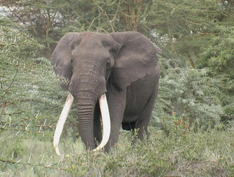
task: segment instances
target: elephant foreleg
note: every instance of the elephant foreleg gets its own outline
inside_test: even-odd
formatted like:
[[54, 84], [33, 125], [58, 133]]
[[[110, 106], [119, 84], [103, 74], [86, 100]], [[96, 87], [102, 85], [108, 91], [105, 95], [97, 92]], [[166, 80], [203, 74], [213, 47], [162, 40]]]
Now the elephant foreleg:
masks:
[[[113, 93], [111, 92], [107, 92], [108, 101], [110, 114], [111, 124], [111, 132], [109, 141], [105, 147], [105, 151], [108, 152], [110, 151], [111, 147], [115, 146], [118, 141], [120, 128], [122, 123], [123, 119], [124, 110], [126, 105], [126, 91], [117, 92], [119, 91], [117, 91]], [[113, 87], [112, 90], [113, 92]]]

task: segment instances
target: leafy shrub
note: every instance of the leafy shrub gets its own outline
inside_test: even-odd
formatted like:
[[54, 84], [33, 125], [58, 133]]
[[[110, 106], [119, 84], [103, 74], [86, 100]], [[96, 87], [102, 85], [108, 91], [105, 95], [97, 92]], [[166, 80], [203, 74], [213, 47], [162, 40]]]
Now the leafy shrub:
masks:
[[205, 51], [201, 54], [200, 61], [200, 67], [205, 67], [209, 68], [209, 76], [217, 80], [222, 80], [222, 82], [220, 86], [222, 93], [220, 96], [221, 103], [223, 107], [225, 113], [226, 114], [222, 116], [222, 121], [227, 121], [234, 120], [234, 108], [233, 110], [234, 104], [234, 71], [233, 73], [234, 64], [233, 59], [234, 61], [234, 50], [233, 52], [234, 44], [234, 38], [233, 40], [234, 29], [233, 27], [229, 27], [219, 26], [218, 36], [217, 34], [210, 42], [211, 43], [208, 47], [203, 50]]
[[233, 37], [234, 33], [234, 27], [228, 27], [219, 26], [218, 36], [217, 34], [211, 41], [211, 44], [206, 48], [205, 48], [203, 53], [201, 55], [200, 62], [199, 66], [201, 67], [208, 66], [211, 70], [213, 74], [214, 75], [218, 75], [223, 74], [230, 75], [231, 78], [234, 79], [234, 75], [233, 70], [234, 65], [233, 61], [234, 57], [234, 50], [233, 52], [234, 45], [234, 41]]
[[0, 97], [1, 111], [2, 121], [10, 118], [17, 117], [19, 122], [23, 123], [23, 120], [18, 118], [18, 116], [24, 119], [28, 117], [32, 116], [38, 120], [41, 116], [41, 110], [57, 111], [57, 109], [52, 109], [51, 105], [58, 106], [57, 99], [61, 98], [64, 93], [63, 91], [59, 90], [58, 84], [56, 82], [56, 78], [53, 71], [49, 61], [45, 58], [36, 58], [37, 53], [37, 49], [41, 47], [37, 42], [23, 31], [19, 31], [16, 26], [12, 23], [7, 21], [5, 26], [1, 26], [1, 39], [2, 43], [1, 47], [0, 54], [2, 58], [0, 61], [1, 88]]
[[220, 99], [221, 92], [220, 88], [222, 85], [222, 81], [208, 76], [209, 69], [180, 68], [177, 64], [171, 67], [171, 62], [177, 63], [172, 60], [167, 60], [161, 57], [162, 75], [160, 82], [160, 85], [158, 97], [154, 111], [154, 117], [156, 122], [160, 122], [160, 118], [165, 117], [171, 116], [172, 112], [175, 112], [177, 116], [189, 121], [191, 126], [195, 122], [199, 122], [199, 126], [201, 126], [206, 129], [212, 121], [212, 125], [219, 124], [221, 117], [224, 113]]

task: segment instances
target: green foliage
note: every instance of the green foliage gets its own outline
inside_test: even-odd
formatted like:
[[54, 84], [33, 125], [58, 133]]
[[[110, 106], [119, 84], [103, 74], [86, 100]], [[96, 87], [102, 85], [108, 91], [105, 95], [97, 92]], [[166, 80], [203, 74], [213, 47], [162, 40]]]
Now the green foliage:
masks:
[[[3, 26], [0, 27], [1, 36], [0, 40], [2, 44], [0, 52], [1, 57], [0, 64], [0, 120], [0, 131], [2, 136], [6, 132], [19, 132], [32, 133], [32, 135], [37, 137], [37, 134], [43, 129], [50, 129], [54, 127], [57, 120], [56, 118], [61, 110], [63, 100], [66, 93], [60, 89], [55, 75], [49, 61], [45, 58], [35, 58], [38, 54], [36, 50], [42, 46], [37, 42], [24, 31], [19, 31], [14, 23], [8, 21], [4, 21]], [[51, 131], [43, 133], [46, 139], [50, 139], [52, 135]], [[4, 136], [10, 136], [8, 134]]]
[[[0, 95], [2, 116], [6, 118], [15, 117], [20, 115], [25, 114], [25, 120], [29, 116], [33, 116], [34, 118], [40, 115], [40, 108], [49, 109], [52, 105], [56, 105], [53, 100], [61, 97], [62, 92], [58, 90], [56, 81], [55, 76], [48, 60], [44, 58], [35, 58], [37, 54], [37, 49], [41, 47], [37, 42], [23, 31], [17, 30], [16, 26], [10, 27], [10, 23], [6, 22], [5, 26], [1, 26], [1, 40], [3, 44], [1, 47], [0, 53], [2, 57], [0, 66], [1, 68], [0, 72], [1, 78], [1, 91]], [[23, 120], [17, 120], [22, 123], [23, 123]], [[45, 105], [49, 103], [53, 103], [51, 104]]]
[[234, 79], [233, 69], [234, 65], [233, 61], [234, 59], [234, 50], [233, 52], [234, 45], [234, 41], [233, 37], [234, 33], [234, 28], [232, 27], [227, 28], [227, 27], [220, 26], [218, 35], [213, 38], [210, 45], [207, 47], [201, 55], [201, 62], [200, 66], [202, 67], [207, 66], [212, 70], [214, 76], [215, 75], [225, 74], [230, 76], [230, 78]]
[[171, 116], [172, 112], [176, 112], [176, 115], [183, 118], [184, 120], [188, 120], [192, 127], [192, 123], [199, 122], [199, 126], [201, 126], [205, 129], [210, 126], [210, 123], [218, 125], [221, 118], [224, 114], [224, 111], [222, 106], [221, 97], [222, 93], [220, 87], [222, 84], [222, 80], [212, 78], [208, 76], [208, 69], [199, 69], [201, 70], [190, 68], [180, 68], [176, 62], [176, 60], [167, 60], [163, 58], [160, 58], [160, 62], [162, 70], [162, 76], [160, 80], [160, 86], [158, 100], [157, 100], [154, 112], [154, 120], [157, 122], [152, 122], [153, 124], [161, 122], [162, 118], [165, 117]]
[[181, 55], [186, 56], [186, 60], [194, 67], [197, 60], [197, 56], [209, 45], [214, 36], [216, 36], [221, 24], [228, 27], [233, 26], [232, 22], [234, 17], [232, 11], [234, 8], [232, 1], [208, 0], [202, 1], [186, 0], [171, 1], [160, 0], [156, 1], [140, 0], [131, 0], [126, 2], [125, 0], [109, 0], [105, 1], [89, 0], [71, 0], [67, 1], [63, 0], [46, 2], [42, 0], [35, 1], [31, 0], [27, 1], [19, 1], [21, 0], [11, 1], [4, 0], [0, 2], [2, 6], [9, 8], [5, 13], [15, 21], [23, 25], [39, 42], [45, 46], [42, 55], [49, 57], [54, 48], [57, 41], [67, 32], [76, 31], [76, 32], [85, 31], [97, 31], [107, 33], [121, 31], [138, 31], [146, 35], [154, 41], [160, 41], [166, 49], [168, 49], [175, 55]]
[[219, 85], [222, 85], [221, 89], [223, 94], [220, 97], [224, 109], [226, 114], [223, 118], [225, 121], [232, 120], [234, 117], [233, 118], [234, 110], [233, 111], [234, 103], [234, 96], [233, 98], [234, 92], [234, 76], [233, 72], [234, 64], [233, 62], [234, 58], [234, 50], [233, 52], [234, 44], [234, 38], [233, 40], [234, 28], [232, 27], [228, 27], [220, 26], [219, 29], [218, 35], [213, 38], [210, 45], [207, 47], [201, 55], [200, 62], [200, 67], [205, 67], [209, 68], [209, 76], [214, 78], [217, 80], [222, 80], [222, 83]]

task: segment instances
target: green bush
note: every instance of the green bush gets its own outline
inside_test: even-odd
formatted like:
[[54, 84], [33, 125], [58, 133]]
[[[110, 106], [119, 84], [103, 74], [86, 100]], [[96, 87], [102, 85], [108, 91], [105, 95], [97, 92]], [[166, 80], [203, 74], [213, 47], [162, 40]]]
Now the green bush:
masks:
[[198, 122], [200, 126], [205, 129], [211, 125], [213, 126], [218, 125], [221, 118], [224, 114], [224, 112], [220, 98], [222, 94], [220, 87], [222, 86], [222, 80], [212, 78], [208, 76], [209, 70], [207, 69], [181, 68], [176, 64], [175, 60], [171, 60], [160, 58], [160, 61], [162, 69], [162, 76], [160, 80], [160, 84], [158, 97], [154, 111], [154, 119], [151, 123], [162, 123], [162, 117], [170, 117], [174, 112], [179, 117], [180, 117], [184, 120], [188, 120], [191, 126], [195, 125], [192, 123]]
[[233, 52], [234, 45], [234, 41], [233, 37], [234, 33], [234, 27], [228, 27], [220, 26], [219, 28], [218, 35], [216, 36], [210, 41], [211, 43], [208, 47], [204, 49], [204, 51], [201, 55], [200, 62], [199, 66], [202, 67], [206, 66], [210, 68], [213, 74], [213, 75], [217, 75], [224, 74], [229, 75], [233, 80], [234, 78], [233, 68], [234, 66], [233, 60], [234, 58], [234, 50]]
[[[19, 31], [13, 23], [5, 22], [7, 24], [0, 27], [1, 33], [1, 40], [3, 44], [1, 47], [0, 54], [2, 58], [0, 61], [1, 89], [0, 95], [1, 113], [1, 120], [16, 119], [23, 124], [27, 124], [22, 120], [27, 120], [29, 116], [34, 118], [33, 119], [37, 120], [41, 118], [41, 111], [49, 111], [52, 113], [58, 111], [58, 109], [52, 108], [60, 104], [56, 100], [63, 98], [64, 93], [58, 86], [56, 78], [49, 61], [45, 58], [37, 58], [37, 49], [41, 47], [37, 42], [23, 31]], [[17, 117], [23, 118], [21, 120]]]
[[219, 28], [218, 35], [213, 38], [210, 43], [211, 43], [204, 51], [201, 55], [200, 59], [200, 63], [199, 67], [205, 67], [209, 68], [209, 77], [211, 77], [215, 79], [216, 80], [222, 80], [222, 83], [219, 85], [222, 92], [220, 96], [221, 103], [225, 113], [222, 117], [222, 120], [225, 121], [229, 122], [230, 120], [234, 120], [234, 108], [233, 110], [234, 104], [234, 71], [233, 73], [234, 64], [233, 59], [234, 61], [234, 50], [233, 52], [234, 44], [234, 38], [233, 40], [234, 28], [232, 27], [228, 27], [220, 26]]

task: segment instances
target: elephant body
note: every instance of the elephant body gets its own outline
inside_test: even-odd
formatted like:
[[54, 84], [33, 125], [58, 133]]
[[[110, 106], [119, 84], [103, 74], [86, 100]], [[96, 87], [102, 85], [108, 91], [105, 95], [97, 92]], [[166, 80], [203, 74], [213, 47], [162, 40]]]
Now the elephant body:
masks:
[[121, 127], [126, 130], [130, 130], [139, 129], [138, 134], [139, 139], [143, 140], [148, 133], [147, 129], [158, 92], [160, 73], [160, 69], [156, 53], [161, 53], [162, 50], [141, 34], [136, 32], [125, 32], [105, 34], [88, 32], [82, 33], [68, 33], [60, 40], [52, 55], [52, 64], [56, 73], [65, 78], [66, 82], [61, 82], [61, 86], [69, 91], [77, 101], [78, 115], [78, 126], [81, 137], [87, 149], [94, 149], [100, 143], [102, 139], [100, 106], [98, 100], [105, 92], [106, 94], [109, 111], [111, 131], [110, 132], [109, 139], [104, 149], [108, 151], [118, 142], [119, 132]]
[[[126, 101], [126, 105], [124, 114], [123, 121], [122, 123], [126, 125], [127, 124], [132, 125], [129, 123], [140, 123], [141, 119], [143, 120], [148, 122], [147, 118], [150, 118], [151, 113], [157, 96], [158, 88], [158, 82], [160, 73], [160, 69], [158, 65], [153, 72], [151, 73], [153, 74], [148, 75], [143, 78], [136, 81], [129, 86], [128, 86], [127, 90]], [[134, 127], [130, 127], [126, 129], [124, 130], [130, 130], [136, 128]], [[149, 124], [145, 122], [144, 126]]]

